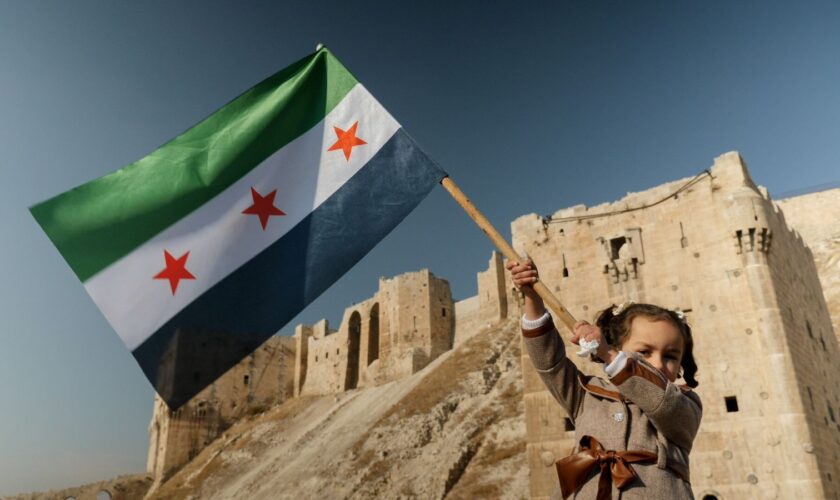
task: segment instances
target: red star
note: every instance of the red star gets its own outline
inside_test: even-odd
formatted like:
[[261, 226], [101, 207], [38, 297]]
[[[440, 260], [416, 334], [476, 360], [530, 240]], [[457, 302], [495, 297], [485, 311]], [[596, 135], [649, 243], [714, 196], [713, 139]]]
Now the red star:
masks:
[[164, 254], [166, 265], [165, 269], [155, 275], [153, 279], [165, 279], [169, 280], [171, 289], [173, 296], [175, 295], [180, 279], [197, 279], [185, 267], [190, 252], [188, 251], [180, 257], [176, 259], [165, 249]]
[[265, 196], [260, 195], [252, 186], [251, 191], [253, 204], [242, 212], [244, 214], [258, 215], [263, 230], [265, 230], [270, 216], [281, 216], [286, 214], [274, 205], [274, 201], [277, 191], [276, 189]]
[[366, 144], [367, 142], [355, 136], [358, 125], [358, 121], [357, 121], [346, 131], [334, 126], [335, 132], [337, 136], [337, 140], [327, 151], [332, 151], [342, 149], [347, 160], [349, 161], [351, 153], [353, 147]]

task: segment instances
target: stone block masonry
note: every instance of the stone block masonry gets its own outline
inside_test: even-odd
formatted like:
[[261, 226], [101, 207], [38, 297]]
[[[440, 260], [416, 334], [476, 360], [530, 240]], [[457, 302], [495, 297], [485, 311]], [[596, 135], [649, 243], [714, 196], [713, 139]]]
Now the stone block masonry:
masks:
[[[835, 361], [840, 353], [811, 252], [764, 190], [754, 184], [741, 157], [733, 152], [716, 158], [709, 175], [676, 196], [644, 210], [627, 211], [663, 199], [690, 180], [675, 181], [592, 208], [578, 206], [556, 212], [551, 224], [532, 214], [512, 222], [514, 245], [527, 251], [539, 266], [543, 281], [552, 286], [563, 304], [578, 318], [593, 321], [599, 310], [624, 301], [648, 302], [685, 311], [695, 336], [695, 357], [699, 366], [697, 391], [704, 403], [703, 421], [691, 455], [692, 485], [697, 498], [837, 498], [840, 442], [840, 372]], [[575, 443], [570, 420], [544, 389], [525, 354], [523, 364], [532, 498], [548, 498], [557, 482], [553, 462], [569, 453]], [[603, 376], [602, 367], [575, 359], [586, 373]]]
[[[412, 375], [452, 348], [456, 340], [455, 324], [459, 325], [458, 343], [485, 328], [506, 319], [508, 311], [517, 311], [518, 306], [500, 257], [494, 253], [491, 257], [488, 269], [478, 275], [478, 292], [487, 299], [479, 301], [479, 296], [464, 300], [458, 309], [452, 299], [449, 283], [426, 270], [380, 279], [378, 292], [372, 297], [345, 309], [339, 329], [333, 330], [325, 319], [311, 325], [297, 325], [293, 337], [274, 337], [177, 411], [171, 412], [160, 398], [156, 398], [149, 430], [150, 442], [146, 470], [156, 478], [152, 491], [239, 418], [265, 409], [292, 397], [329, 394], [378, 385]], [[459, 310], [464, 318], [456, 318]]]
[[293, 338], [275, 336], [176, 411], [172, 412], [156, 394], [152, 419], [149, 426], [150, 445], [147, 460], [147, 471], [159, 482], [165, 480], [238, 419], [254, 412], [259, 412], [292, 396], [295, 364], [295, 347]]

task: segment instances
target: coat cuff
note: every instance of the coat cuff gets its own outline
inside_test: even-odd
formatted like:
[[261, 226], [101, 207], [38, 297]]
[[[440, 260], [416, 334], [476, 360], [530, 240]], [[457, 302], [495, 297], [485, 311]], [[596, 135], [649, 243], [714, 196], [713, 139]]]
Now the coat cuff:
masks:
[[668, 382], [666, 378], [654, 368], [643, 366], [644, 362], [639, 360], [632, 356], [625, 356], [626, 358], [624, 366], [618, 371], [614, 375], [610, 376], [610, 380], [614, 385], [619, 386], [632, 377], [640, 377], [654, 384], [662, 389], [666, 389]]
[[546, 311], [543, 316], [535, 320], [526, 320], [523, 314], [522, 323], [522, 332], [523, 336], [531, 338], [541, 336], [551, 331], [555, 328], [550, 314]]
[[604, 366], [604, 370], [607, 376], [611, 378], [618, 374], [621, 370], [625, 368], [627, 361], [627, 355], [624, 351], [620, 351], [613, 361], [609, 364]]
[[532, 320], [526, 319], [525, 315], [522, 316], [521, 323], [522, 329], [527, 330], [531, 330], [536, 329], [542, 326], [551, 321], [551, 317], [548, 311], [545, 311], [543, 315], [536, 319]]

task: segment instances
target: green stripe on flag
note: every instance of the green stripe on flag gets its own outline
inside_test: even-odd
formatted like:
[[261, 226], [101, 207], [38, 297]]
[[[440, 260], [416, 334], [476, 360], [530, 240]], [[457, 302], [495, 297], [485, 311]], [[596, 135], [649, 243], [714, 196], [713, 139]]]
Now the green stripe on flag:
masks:
[[77, 275], [83, 282], [214, 197], [278, 150], [320, 122], [344, 97], [357, 81], [335, 57], [324, 48], [264, 80], [182, 134], [165, 144], [149, 155], [115, 172], [80, 186], [30, 208], [33, 215]]

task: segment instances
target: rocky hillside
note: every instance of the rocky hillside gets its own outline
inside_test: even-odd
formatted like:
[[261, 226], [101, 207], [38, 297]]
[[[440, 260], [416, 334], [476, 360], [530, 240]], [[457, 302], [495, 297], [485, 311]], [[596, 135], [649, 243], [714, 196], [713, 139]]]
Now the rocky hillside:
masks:
[[293, 399], [260, 415], [241, 420], [210, 445], [166, 483], [154, 487], [148, 499], [409, 498], [526, 498], [528, 494], [528, 471], [525, 453], [525, 432], [518, 327], [513, 323], [504, 323], [476, 335], [439, 358], [415, 376], [378, 387], [355, 390], [337, 395]]

